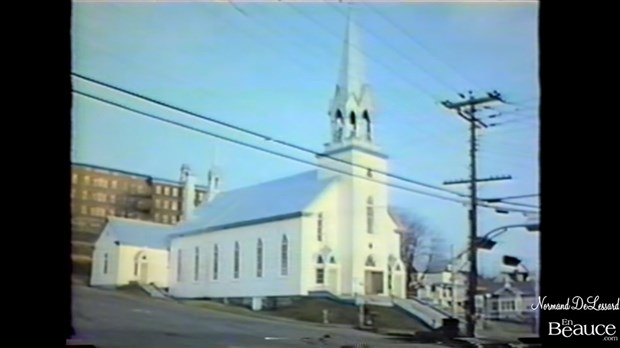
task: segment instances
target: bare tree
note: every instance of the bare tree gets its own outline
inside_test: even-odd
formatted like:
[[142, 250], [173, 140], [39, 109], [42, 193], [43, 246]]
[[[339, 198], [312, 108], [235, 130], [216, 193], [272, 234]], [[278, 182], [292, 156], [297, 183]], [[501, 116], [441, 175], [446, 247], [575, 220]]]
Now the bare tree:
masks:
[[399, 227], [401, 238], [401, 257], [406, 266], [408, 289], [415, 293], [419, 285], [418, 280], [430, 271], [442, 267], [446, 264], [448, 259], [444, 241], [437, 234], [424, 219], [403, 209], [393, 208], [391, 211], [392, 216]]

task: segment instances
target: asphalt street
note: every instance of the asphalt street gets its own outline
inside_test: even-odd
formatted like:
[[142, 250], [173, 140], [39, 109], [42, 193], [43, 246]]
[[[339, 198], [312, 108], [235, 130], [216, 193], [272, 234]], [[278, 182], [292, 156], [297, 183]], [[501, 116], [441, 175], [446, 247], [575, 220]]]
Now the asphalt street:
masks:
[[218, 348], [325, 347], [360, 346], [365, 343], [369, 347], [417, 347], [421, 348], [440, 347], [440, 345], [395, 343], [379, 335], [363, 332], [350, 328], [330, 327], [300, 322], [289, 322], [249, 317], [200, 308], [165, 300], [160, 300], [111, 291], [95, 289], [76, 285], [73, 289], [73, 323], [77, 334], [74, 341], [93, 344], [97, 347], [110, 348], [129, 348], [136, 347], [161, 348], [208, 347]]

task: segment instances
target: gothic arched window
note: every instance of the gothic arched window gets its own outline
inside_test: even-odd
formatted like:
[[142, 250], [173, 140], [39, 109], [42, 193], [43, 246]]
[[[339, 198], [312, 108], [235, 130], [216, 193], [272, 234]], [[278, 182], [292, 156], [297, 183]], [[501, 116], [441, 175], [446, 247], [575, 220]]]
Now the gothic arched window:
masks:
[[219, 266], [218, 262], [219, 256], [219, 252], [218, 245], [216, 244], [214, 245], [213, 260], [213, 279], [216, 280], [218, 279], [218, 274]]
[[368, 140], [371, 140], [372, 138], [372, 131], [371, 122], [369, 114], [367, 110], [364, 110], [362, 117], [364, 119], [366, 127], [366, 135]]
[[373, 257], [369, 255], [366, 260], [365, 265], [365, 266], [370, 267], [376, 267], [376, 263]]
[[354, 112], [352, 110], [349, 115], [349, 121], [351, 125], [352, 129], [351, 130], [351, 135], [354, 136], [356, 135], [357, 131], [356, 116]]
[[181, 282], [182, 280], [182, 251], [180, 248], [177, 253], [177, 282]]
[[200, 256], [199, 251], [200, 251], [198, 246], [195, 247], [194, 258], [194, 281], [198, 281], [199, 277], [199, 266]]
[[239, 256], [240, 252], [239, 243], [237, 242], [235, 242], [234, 251], [234, 267], [233, 272], [234, 270], [234, 277], [235, 279], [239, 278]]
[[317, 216], [317, 239], [318, 241], [322, 241], [323, 239], [323, 214], [321, 213], [320, 212]]
[[371, 234], [374, 233], [374, 202], [372, 197], [368, 197], [367, 202], [367, 233]]
[[288, 240], [286, 236], [287, 235], [283, 235], [281, 245], [281, 275], [285, 276], [288, 275]]
[[262, 277], [263, 275], [263, 243], [261, 239], [258, 239], [257, 246], [257, 277]]

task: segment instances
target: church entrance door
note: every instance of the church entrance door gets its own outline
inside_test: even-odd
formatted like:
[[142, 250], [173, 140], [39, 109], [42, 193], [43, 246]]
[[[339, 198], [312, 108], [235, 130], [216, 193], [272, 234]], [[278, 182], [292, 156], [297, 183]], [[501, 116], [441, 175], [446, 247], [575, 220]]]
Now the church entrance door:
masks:
[[365, 291], [367, 295], [372, 295], [379, 294], [383, 293], [383, 272], [375, 271], [366, 271], [365, 278]]

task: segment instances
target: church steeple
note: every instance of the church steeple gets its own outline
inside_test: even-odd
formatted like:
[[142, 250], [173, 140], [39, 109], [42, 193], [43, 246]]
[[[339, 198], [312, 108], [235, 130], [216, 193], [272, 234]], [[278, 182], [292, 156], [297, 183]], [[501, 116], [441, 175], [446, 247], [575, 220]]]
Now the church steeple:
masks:
[[374, 119], [372, 98], [369, 87], [366, 81], [364, 63], [358, 28], [352, 14], [349, 9], [346, 32], [343, 48], [339, 77], [336, 87], [335, 94], [331, 102], [329, 113], [332, 131], [331, 146], [352, 142], [372, 144], [373, 138], [372, 128]]

